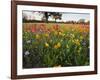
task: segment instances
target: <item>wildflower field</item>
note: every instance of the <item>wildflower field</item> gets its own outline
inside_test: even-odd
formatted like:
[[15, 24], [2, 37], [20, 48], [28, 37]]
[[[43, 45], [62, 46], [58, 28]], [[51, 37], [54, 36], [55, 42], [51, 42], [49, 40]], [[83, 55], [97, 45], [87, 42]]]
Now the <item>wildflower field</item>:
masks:
[[58, 23], [23, 23], [23, 68], [36, 68], [53, 67], [59, 67], [76, 66], [84, 66], [89, 65], [89, 24], [76, 24]]

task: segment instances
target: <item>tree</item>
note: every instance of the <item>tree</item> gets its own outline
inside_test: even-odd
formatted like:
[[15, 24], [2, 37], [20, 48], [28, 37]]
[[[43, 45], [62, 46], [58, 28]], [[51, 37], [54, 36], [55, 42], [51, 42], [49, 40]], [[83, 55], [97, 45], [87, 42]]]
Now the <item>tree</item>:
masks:
[[51, 17], [52, 15], [55, 20], [55, 23], [57, 19], [61, 20], [62, 14], [58, 12], [51, 12], [50, 15], [51, 13]]
[[79, 19], [78, 23], [82, 23], [81, 24], [85, 23], [85, 19]]
[[44, 16], [47, 23], [48, 21], [48, 19], [50, 15], [49, 16], [49, 12], [44, 12]]
[[57, 19], [61, 19], [62, 14], [58, 12], [45, 12], [43, 13], [44, 15], [42, 18], [42, 20], [45, 20], [45, 22], [48, 22], [48, 18], [51, 16], [55, 19], [55, 23]]
[[85, 23], [90, 24], [90, 21], [89, 20]]
[[23, 18], [22, 16], [23, 22], [25, 22], [27, 21], [27, 16], [24, 12], [23, 14]]

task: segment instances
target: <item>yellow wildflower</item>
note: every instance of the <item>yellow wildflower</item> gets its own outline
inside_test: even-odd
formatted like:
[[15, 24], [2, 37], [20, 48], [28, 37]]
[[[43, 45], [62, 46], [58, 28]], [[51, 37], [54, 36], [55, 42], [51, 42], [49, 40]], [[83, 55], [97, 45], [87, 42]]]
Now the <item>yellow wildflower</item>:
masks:
[[47, 37], [49, 37], [49, 34], [45, 33], [47, 34], [43, 34]]
[[46, 41], [45, 46], [45, 47], [49, 47], [49, 45]]
[[66, 48], [69, 48], [68, 44], [67, 46], [66, 44]]
[[76, 45], [80, 45], [80, 41], [77, 39], [75, 39], [74, 42]]
[[83, 39], [82, 35], [81, 37], [80, 35], [80, 39]]
[[73, 34], [71, 34], [71, 38], [74, 38], [76, 36]]
[[59, 47], [56, 45], [54, 45], [54, 48], [57, 49]]
[[61, 31], [60, 33], [59, 31], [59, 35], [62, 35]]
[[60, 37], [61, 36], [65, 36], [65, 34], [61, 32], [59, 32]]
[[61, 45], [59, 41], [57, 44], [58, 48], [62, 46]]
[[74, 31], [74, 29], [71, 30]]
[[39, 39], [40, 37], [37, 33], [36, 35], [36, 39]]
[[58, 32], [56, 31], [53, 32], [55, 33], [53, 34], [58, 35]]
[[61, 45], [59, 41], [55, 46], [54, 44], [54, 48], [56, 48], [56, 49], [61, 47]]

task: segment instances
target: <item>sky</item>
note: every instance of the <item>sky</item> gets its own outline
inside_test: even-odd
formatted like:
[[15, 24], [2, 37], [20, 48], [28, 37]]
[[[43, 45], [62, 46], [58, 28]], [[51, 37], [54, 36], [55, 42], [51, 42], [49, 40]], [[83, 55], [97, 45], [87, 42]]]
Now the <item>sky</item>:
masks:
[[[90, 14], [86, 13], [77, 13], [67, 12], [63, 12], [62, 15], [62, 19], [61, 20], [57, 20], [59, 22], [64, 21], [62, 22], [71, 21], [77, 21], [81, 19], [88, 20], [86, 21], [90, 20]], [[37, 20], [41, 20], [41, 19], [43, 16], [44, 15], [40, 13], [37, 11], [38, 12], [30, 11], [23, 11], [23, 16], [26, 15], [28, 20], [34, 20], [32, 19]], [[50, 16], [48, 20], [51, 21], [55, 21], [55, 19], [54, 19], [51, 17]]]

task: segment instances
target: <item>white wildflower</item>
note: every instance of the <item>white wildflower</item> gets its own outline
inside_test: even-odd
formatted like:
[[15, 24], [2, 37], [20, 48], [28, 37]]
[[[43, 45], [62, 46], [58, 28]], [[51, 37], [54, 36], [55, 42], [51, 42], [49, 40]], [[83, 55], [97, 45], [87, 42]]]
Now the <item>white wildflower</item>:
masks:
[[31, 43], [31, 40], [28, 40], [27, 42], [28, 44]]
[[26, 50], [25, 55], [29, 55], [30, 54], [28, 50], [27, 52]]

